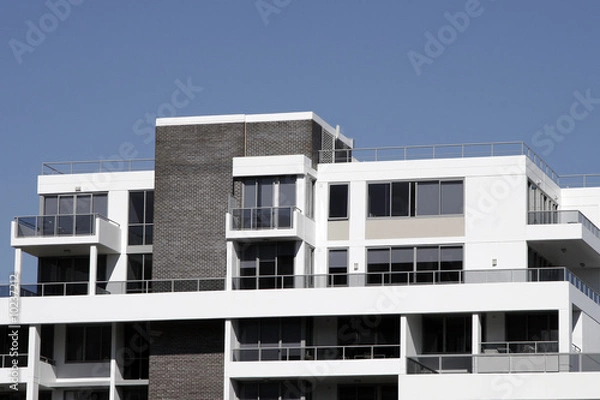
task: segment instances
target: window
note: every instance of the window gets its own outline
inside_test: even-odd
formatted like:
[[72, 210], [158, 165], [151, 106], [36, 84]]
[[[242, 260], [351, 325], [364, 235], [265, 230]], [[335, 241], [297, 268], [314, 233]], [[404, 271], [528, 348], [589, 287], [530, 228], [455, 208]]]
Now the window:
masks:
[[376, 217], [414, 216], [435, 215], [459, 215], [464, 213], [463, 186], [463, 181], [459, 180], [449, 181], [424, 181], [410, 182], [406, 181], [398, 182], [372, 183], [368, 185], [368, 217]]
[[[38, 259], [38, 279], [39, 283], [44, 283], [43, 287], [38, 287], [38, 290], [43, 292], [43, 296], [60, 295], [84, 295], [88, 293], [89, 271], [89, 267], [90, 261], [89, 256], [77, 256], [73, 257], [42, 257]], [[100, 283], [106, 280], [107, 268], [107, 259], [106, 255], [99, 255], [97, 259], [97, 270], [96, 281]]]
[[243, 208], [234, 212], [234, 217], [237, 219], [241, 229], [259, 229], [290, 228], [292, 225], [292, 217], [296, 202], [296, 176], [283, 176], [281, 177], [266, 177], [246, 179], [242, 181], [243, 187]]
[[316, 181], [313, 179], [307, 176], [306, 181], [306, 213], [305, 211], [306, 216], [312, 219], [314, 218], [315, 200], [315, 195], [314, 197], [315, 189], [315, 185]]
[[127, 280], [128, 280], [127, 287], [127, 293], [143, 293], [147, 290], [145, 281], [152, 280], [152, 262], [153, 258], [152, 254], [129, 254], [128, 257]]
[[151, 245], [153, 241], [154, 191], [135, 191], [129, 193], [129, 230], [128, 245]]
[[99, 194], [91, 194], [76, 194], [45, 196], [43, 200], [43, 214], [42, 227], [44, 234], [53, 235], [88, 235], [94, 233], [94, 219], [96, 214], [107, 216], [107, 194], [103, 193]]
[[239, 285], [239, 289], [260, 289], [289, 288], [294, 287], [294, 259], [296, 250], [296, 246], [295, 242], [277, 242], [279, 243], [260, 244], [256, 244], [245, 246], [239, 250], [240, 272]]
[[[300, 352], [292, 352], [301, 346], [304, 334], [303, 323], [302, 318], [271, 318], [267, 319], [243, 319], [238, 321], [238, 339], [241, 350], [237, 356], [236, 361], [278, 360], [294, 356], [300, 359]], [[281, 347], [286, 348], [292, 348], [289, 353], [279, 351]]]
[[329, 187], [329, 219], [348, 219], [348, 184], [331, 184]]
[[419, 246], [417, 247], [391, 247], [367, 249], [367, 284], [373, 285], [390, 284], [401, 284], [411, 282], [459, 282], [461, 278], [460, 273], [463, 266], [463, 246]]
[[423, 354], [446, 354], [450, 353], [459, 354], [470, 353], [472, 344], [471, 340], [472, 332], [472, 319], [470, 315], [452, 315], [448, 316], [432, 315], [425, 315], [422, 320], [423, 324]]
[[288, 380], [284, 381], [270, 381], [256, 382], [240, 381], [236, 391], [240, 400], [291, 400], [310, 399], [310, 393], [314, 390], [310, 381], [299, 381]]
[[64, 393], [64, 400], [88, 400], [92, 399], [97, 400], [109, 400], [109, 389], [99, 389], [91, 390], [87, 390], [80, 390], [76, 391], [72, 390], [66, 391]]
[[107, 193], [87, 193], [85, 194], [74, 194], [62, 195], [44, 196], [44, 215], [65, 215], [76, 214], [80, 215], [85, 214], [99, 214], [103, 216], [107, 216]]
[[333, 249], [329, 251], [329, 286], [348, 286], [348, 249]]
[[65, 361], [70, 362], [101, 361], [110, 359], [111, 343], [111, 325], [71, 325], [66, 327], [66, 350]]

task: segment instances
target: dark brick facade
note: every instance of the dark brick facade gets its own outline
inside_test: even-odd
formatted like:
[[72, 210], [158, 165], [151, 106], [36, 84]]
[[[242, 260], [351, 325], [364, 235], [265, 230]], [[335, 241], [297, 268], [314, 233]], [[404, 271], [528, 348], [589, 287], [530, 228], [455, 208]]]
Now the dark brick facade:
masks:
[[[232, 172], [232, 157], [303, 154], [312, 159], [315, 166], [318, 161], [318, 151], [321, 145], [321, 127], [311, 120], [251, 123], [231, 123], [157, 127], [156, 138], [154, 252], [153, 279], [166, 279], [216, 277], [226, 277], [226, 258], [225, 220], [229, 197], [234, 191]], [[167, 323], [153, 326], [154, 330], [162, 331], [163, 335], [151, 346], [149, 396], [153, 400], [189, 399], [198, 400], [215, 400], [223, 398], [223, 321], [216, 322]]]
[[242, 123], [232, 124], [158, 127], [156, 137], [154, 257], [153, 279], [166, 279], [212, 277], [225, 277], [226, 271], [225, 218], [228, 197], [231, 192], [232, 178], [232, 157], [244, 155], [244, 127]]
[[224, 321], [220, 320], [212, 321], [174, 321], [152, 324], [152, 330], [160, 333], [152, 344], [150, 357], [149, 384], [149, 399], [162, 400], [217, 400], [223, 398], [224, 344]]

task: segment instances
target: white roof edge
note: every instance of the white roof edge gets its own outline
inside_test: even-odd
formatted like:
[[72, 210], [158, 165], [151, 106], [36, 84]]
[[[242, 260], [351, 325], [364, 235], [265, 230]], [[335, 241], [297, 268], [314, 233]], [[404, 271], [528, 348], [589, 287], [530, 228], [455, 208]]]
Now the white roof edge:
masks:
[[309, 111], [307, 112], [275, 113], [267, 114], [240, 114], [218, 115], [195, 116], [160, 118], [156, 118], [156, 126], [169, 126], [194, 125], [224, 123], [241, 123], [245, 122], [252, 123], [261, 122], [284, 121], [313, 120], [319, 124], [325, 129], [336, 136], [345, 143], [353, 148], [353, 141], [340, 133], [338, 134], [336, 129], [326, 122], [314, 112]]

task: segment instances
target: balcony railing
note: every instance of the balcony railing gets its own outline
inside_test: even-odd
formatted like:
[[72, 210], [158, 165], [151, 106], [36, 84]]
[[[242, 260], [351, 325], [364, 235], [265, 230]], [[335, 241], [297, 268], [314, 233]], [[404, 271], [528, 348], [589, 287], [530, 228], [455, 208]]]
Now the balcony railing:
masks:
[[94, 235], [96, 231], [96, 218], [100, 218], [118, 226], [116, 222], [112, 221], [105, 217], [98, 214], [78, 214], [74, 215], [54, 215], [32, 216], [23, 216], [14, 218], [17, 224], [17, 237], [50, 237], [65, 236]]
[[289, 207], [267, 207], [245, 208], [235, 208], [231, 210], [232, 220], [232, 230], [249, 230], [272, 229], [288, 229], [293, 227], [293, 214], [297, 207], [287, 206]]
[[120, 281], [105, 281], [97, 282], [98, 285], [96, 294], [137, 294], [160, 293], [189, 292], [220, 291], [225, 290], [225, 278], [201, 278], [199, 279], [182, 279], [160, 280], [142, 280]]
[[0, 368], [10, 368], [14, 365], [13, 363], [15, 359], [17, 363], [16, 365], [20, 368], [27, 367], [28, 363], [28, 358], [27, 354], [20, 353], [19, 355], [15, 357], [10, 354], [0, 354]]
[[234, 361], [291, 361], [308, 360], [312, 361], [323, 360], [347, 360], [370, 359], [400, 358], [400, 345], [349, 345], [347, 346], [327, 346], [283, 347], [240, 348], [233, 350]]
[[565, 224], [572, 224], [577, 223], [581, 224], [593, 234], [600, 239], [600, 229], [579, 211], [575, 210], [558, 210], [556, 211], [530, 211], [528, 214], [528, 224], [533, 225]]
[[435, 145], [408, 146], [377, 148], [320, 150], [319, 162], [324, 163], [368, 161], [411, 160], [457, 158], [486, 157], [525, 155], [555, 182], [559, 184], [560, 179], [557, 173], [551, 168], [528, 146], [522, 142], [498, 142], [492, 143], [445, 144]]
[[[433, 271], [372, 273], [364, 274], [293, 275], [257, 276], [233, 277], [233, 290], [288, 289], [346, 287], [407, 286], [462, 284], [541, 282], [556, 282], [567, 281], [593, 301], [600, 305], [600, 296], [569, 270], [563, 267], [518, 269]], [[226, 286], [224, 278], [201, 278], [195, 279], [146, 280], [126, 281], [96, 281], [96, 294], [108, 295], [113, 294], [136, 294], [215, 291], [224, 291]], [[20, 296], [25, 297], [82, 295], [87, 294], [89, 282], [50, 282], [49, 283], [20, 284]], [[0, 297], [9, 297], [14, 285], [6, 283], [0, 285]]]
[[407, 373], [412, 374], [451, 373], [536, 373], [561, 372], [600, 372], [600, 354], [576, 353], [548, 353], [526, 354], [509, 354], [462, 355], [421, 355], [407, 358]]
[[481, 352], [485, 354], [494, 354], [517, 353], [557, 353], [559, 350], [558, 341], [512, 341], [508, 342], [485, 342], [481, 343]]
[[73, 174], [89, 173], [112, 172], [124, 172], [133, 171], [154, 170], [154, 159], [142, 159], [124, 160], [119, 160], [80, 161], [60, 162], [47, 162], [42, 164], [42, 175]]
[[402, 285], [407, 286], [482, 283], [566, 281], [570, 279], [569, 272], [565, 267], [551, 267], [547, 268], [541, 268], [489, 270], [457, 270], [394, 272], [310, 275], [264, 275], [237, 277], [233, 278], [233, 288], [237, 290], [260, 289], [305, 288], [317, 288], [341, 286], [377, 286]]
[[47, 283], [23, 284], [20, 285], [20, 293], [21, 297], [35, 297], [58, 296], [88, 295], [88, 282], [49, 282]]

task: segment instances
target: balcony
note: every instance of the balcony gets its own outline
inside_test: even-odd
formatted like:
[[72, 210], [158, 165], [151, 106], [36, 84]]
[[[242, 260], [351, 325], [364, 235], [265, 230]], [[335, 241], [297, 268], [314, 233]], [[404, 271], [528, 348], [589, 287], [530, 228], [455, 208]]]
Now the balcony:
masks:
[[266, 207], [244, 208], [234, 208], [230, 209], [226, 216], [226, 222], [227, 226], [226, 235], [227, 239], [241, 240], [246, 239], [269, 238], [275, 237], [280, 238], [288, 238], [313, 241], [314, 231], [314, 221], [308, 218], [296, 207], [289, 206], [284, 207]]
[[532, 211], [528, 213], [527, 240], [530, 246], [540, 253], [562, 265], [578, 265], [583, 267], [600, 263], [600, 229], [582, 213], [576, 210], [561, 210], [559, 211]]
[[308, 361], [331, 360], [346, 360], [400, 358], [400, 345], [359, 345], [337, 346], [272, 347], [250, 348], [239, 348], [233, 350], [233, 361], [297, 361], [304, 360]]
[[407, 361], [407, 374], [446, 374], [451, 373], [474, 374], [493, 373], [491, 374], [525, 373], [572, 372], [600, 372], [600, 354], [576, 353], [540, 353], [536, 354], [515, 354], [455, 355], [424, 355], [409, 357]]
[[25, 251], [37, 257], [43, 256], [62, 255], [67, 252], [73, 255], [78, 254], [88, 254], [90, 245], [98, 245], [100, 253], [118, 253], [120, 248], [120, 228], [119, 224], [103, 216], [96, 214], [79, 214], [75, 215], [56, 215], [26, 216], [16, 217], [11, 226], [12, 230], [11, 245], [17, 248], [21, 248]]

